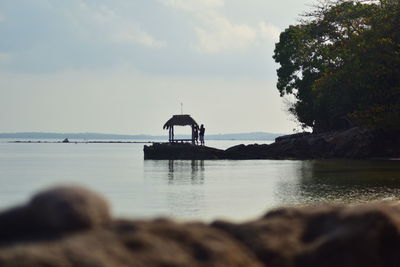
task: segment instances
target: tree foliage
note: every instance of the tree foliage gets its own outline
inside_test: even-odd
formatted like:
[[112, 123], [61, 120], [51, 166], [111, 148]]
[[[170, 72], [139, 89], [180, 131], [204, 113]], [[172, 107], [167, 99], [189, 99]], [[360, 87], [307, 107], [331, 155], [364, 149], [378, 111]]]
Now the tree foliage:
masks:
[[354, 124], [369, 127], [400, 127], [400, 2], [396, 0], [364, 1], [348, 1], [340, 0], [321, 4], [311, 13], [305, 15], [303, 19], [298, 25], [290, 26], [280, 35], [280, 40], [276, 45], [274, 59], [281, 67], [277, 70], [278, 78], [277, 87], [281, 95], [295, 95], [296, 101], [290, 110], [304, 127], [311, 127], [317, 132], [340, 129]]

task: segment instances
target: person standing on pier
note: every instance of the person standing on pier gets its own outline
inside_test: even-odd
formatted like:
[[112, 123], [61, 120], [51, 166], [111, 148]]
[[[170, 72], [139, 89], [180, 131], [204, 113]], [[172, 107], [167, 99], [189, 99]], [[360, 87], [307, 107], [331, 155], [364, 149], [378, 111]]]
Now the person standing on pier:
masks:
[[204, 139], [205, 129], [203, 124], [201, 124], [199, 132], [200, 141], [201, 145], [205, 146], [204, 145], [204, 142], [205, 144]]

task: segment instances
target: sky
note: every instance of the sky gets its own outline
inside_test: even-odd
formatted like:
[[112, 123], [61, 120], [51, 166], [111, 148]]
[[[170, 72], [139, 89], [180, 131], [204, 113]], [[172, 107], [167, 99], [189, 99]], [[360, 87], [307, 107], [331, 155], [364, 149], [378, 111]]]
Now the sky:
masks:
[[272, 57], [275, 44], [279, 39], [279, 33], [292, 24], [296, 24], [300, 14], [310, 9], [311, 0], [75, 0], [0, 0], [0, 132], [93, 132], [123, 134], [167, 134], [162, 129], [163, 124], [174, 114], [180, 114], [183, 102], [183, 114], [190, 114], [200, 124], [204, 124], [209, 134], [265, 131], [277, 133], [291, 133], [297, 125], [287, 111], [287, 106], [276, 88], [276, 65]]

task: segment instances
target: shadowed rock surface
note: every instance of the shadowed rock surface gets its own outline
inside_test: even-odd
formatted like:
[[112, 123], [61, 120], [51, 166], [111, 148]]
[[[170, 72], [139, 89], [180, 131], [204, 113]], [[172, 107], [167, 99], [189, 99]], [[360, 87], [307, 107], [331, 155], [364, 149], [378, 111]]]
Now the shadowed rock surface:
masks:
[[225, 158], [225, 154], [223, 150], [218, 149], [204, 146], [196, 146], [189, 143], [172, 143], [174, 144], [166, 143], [155, 143], [150, 146], [144, 146], [144, 159], [150, 159], [161, 160], [168, 159], [175, 160], [173, 159], [191, 160], [220, 159]]
[[96, 193], [81, 187], [73, 186], [63, 186], [48, 189], [35, 195], [27, 205], [14, 208], [0, 213], [0, 245], [9, 241], [34, 239], [39, 238], [54, 238], [69, 232], [87, 229], [93, 229], [102, 227], [111, 223], [111, 217], [109, 207], [107, 201]]
[[27, 205], [14, 208], [0, 214], [0, 266], [30, 266], [34, 267], [69, 266], [228, 266], [270, 266], [274, 267], [339, 266], [393, 267], [400, 266], [400, 205], [395, 202], [388, 202], [348, 206], [319, 206], [277, 209], [269, 212], [261, 218], [249, 222], [239, 223], [216, 221], [210, 224], [198, 222], [180, 223], [165, 219], [143, 220], [111, 219], [105, 199], [90, 191], [75, 187], [59, 187], [37, 194]]
[[357, 159], [385, 157], [400, 157], [400, 129], [366, 129], [355, 127], [347, 130], [316, 134], [304, 133], [289, 135], [276, 138], [275, 142], [269, 145], [265, 144], [261, 145], [256, 144], [250, 145], [240, 145], [229, 148], [225, 150], [220, 150], [207, 147], [194, 146], [189, 144], [169, 145], [171, 144], [155, 144], [152, 146], [145, 146], [144, 151], [145, 159], [190, 159], [194, 160], [209, 159], [303, 159], [330, 158], [348, 158]]
[[386, 157], [400, 157], [400, 130], [396, 129], [366, 129], [355, 127], [353, 128], [341, 131], [316, 134], [305, 134], [289, 136], [282, 139], [277, 138], [276, 142], [270, 145], [267, 152], [274, 158], [292, 158], [301, 159], [324, 158], [363, 158]]

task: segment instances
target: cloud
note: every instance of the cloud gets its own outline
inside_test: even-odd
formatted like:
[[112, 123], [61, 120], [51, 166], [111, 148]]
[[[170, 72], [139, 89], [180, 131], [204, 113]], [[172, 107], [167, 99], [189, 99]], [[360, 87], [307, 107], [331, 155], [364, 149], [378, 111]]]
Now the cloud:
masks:
[[275, 42], [279, 39], [280, 30], [279, 28], [271, 24], [261, 21], [254, 25], [239, 23], [235, 23], [219, 13], [215, 12], [201, 18], [203, 26], [196, 27], [197, 44], [194, 46], [196, 51], [206, 53], [213, 53], [226, 52], [250, 49], [256, 46], [263, 46], [268, 42]]
[[243, 49], [249, 46], [254, 42], [257, 37], [257, 33], [255, 29], [247, 25], [234, 24], [226, 18], [221, 16], [216, 16], [206, 20], [207, 25], [202, 27], [198, 27], [195, 29], [198, 41], [196, 45], [195, 44], [195, 49], [200, 52], [210, 53], [214, 53], [222, 51]]
[[159, 41], [155, 39], [149, 34], [134, 25], [128, 25], [122, 29], [120, 29], [116, 32], [111, 35], [111, 41], [118, 44], [138, 44], [149, 47], [156, 48], [160, 48], [165, 46], [167, 42], [163, 41]]
[[267, 39], [277, 42], [279, 40], [280, 32], [281, 34], [281, 29], [271, 24], [264, 22], [260, 22], [258, 25], [258, 30], [261, 37]]
[[253, 24], [247, 23], [239, 23], [230, 18], [223, 13], [225, 4], [224, 0], [159, 0], [164, 4], [170, 7], [187, 12], [192, 15], [192, 19], [195, 25], [193, 30], [197, 39], [193, 46], [194, 50], [201, 53], [212, 54], [223, 52], [230, 52], [243, 50], [247, 50], [256, 46], [263, 46], [266, 42], [277, 41], [280, 33], [280, 29], [272, 24], [262, 21]]
[[5, 0], [0, 2], [0, 13], [7, 19], [0, 24], [0, 34], [4, 37], [0, 43], [0, 52], [8, 53], [13, 56], [7, 62], [3, 56], [2, 70], [42, 73], [76, 69], [99, 69], [117, 66], [130, 66], [148, 73], [168, 75], [173, 74], [221, 76], [227, 77], [239, 75], [250, 76], [275, 76], [275, 66], [270, 56], [273, 50], [273, 43], [269, 35], [275, 35], [273, 26], [263, 19], [271, 16], [263, 13], [257, 2], [263, 0], [251, 0], [246, 5], [240, 4], [241, 0], [160, 0], [138, 1], [114, 0], [95, 0], [46, 1], [28, 0], [21, 1]]
[[119, 15], [112, 9], [105, 5], [88, 5], [81, 2], [77, 19], [77, 27], [81, 28], [80, 30], [86, 38], [91, 38], [97, 42], [106, 41], [121, 45], [140, 45], [152, 48], [160, 48], [166, 45], [165, 41], [158, 40], [139, 26], [139, 25], [128, 18]]
[[206, 9], [219, 8], [224, 6], [224, 0], [161, 0], [159, 1], [166, 5], [174, 8], [181, 9], [188, 11], [192, 11], [192, 12]]

